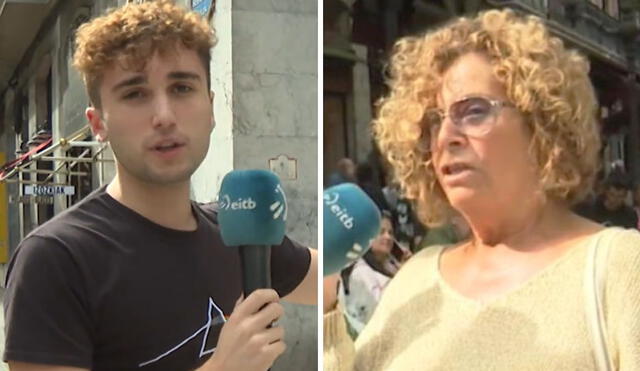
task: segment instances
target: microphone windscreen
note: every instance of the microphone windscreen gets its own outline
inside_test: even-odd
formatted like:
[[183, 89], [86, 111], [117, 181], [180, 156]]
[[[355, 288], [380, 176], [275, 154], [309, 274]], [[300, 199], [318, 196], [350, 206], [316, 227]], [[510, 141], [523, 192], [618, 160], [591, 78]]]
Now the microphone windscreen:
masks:
[[351, 183], [344, 183], [325, 190], [323, 194], [323, 271], [325, 276], [336, 273], [363, 255], [369, 247], [371, 242], [379, 234], [381, 219], [380, 211], [376, 205], [366, 193], [356, 185]]
[[285, 195], [279, 179], [274, 173], [264, 170], [238, 170], [229, 172], [223, 179], [218, 197], [218, 220], [223, 241], [227, 246], [256, 245], [278, 245], [282, 243], [285, 233], [285, 225], [287, 214], [287, 204]]

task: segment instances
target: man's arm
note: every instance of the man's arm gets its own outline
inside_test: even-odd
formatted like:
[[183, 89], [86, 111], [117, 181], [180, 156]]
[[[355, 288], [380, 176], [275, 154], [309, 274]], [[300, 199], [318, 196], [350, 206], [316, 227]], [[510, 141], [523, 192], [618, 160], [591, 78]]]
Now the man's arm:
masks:
[[8, 363], [10, 371], [89, 371], [88, 369], [72, 367], [68, 366], [58, 366], [37, 364], [21, 362], [15, 362], [9, 361]]
[[309, 268], [304, 278], [292, 292], [282, 298], [283, 300], [292, 303], [310, 305], [316, 305], [318, 302], [317, 294], [318, 296], [318, 261], [317, 250], [309, 248], [310, 256], [310, 261]]

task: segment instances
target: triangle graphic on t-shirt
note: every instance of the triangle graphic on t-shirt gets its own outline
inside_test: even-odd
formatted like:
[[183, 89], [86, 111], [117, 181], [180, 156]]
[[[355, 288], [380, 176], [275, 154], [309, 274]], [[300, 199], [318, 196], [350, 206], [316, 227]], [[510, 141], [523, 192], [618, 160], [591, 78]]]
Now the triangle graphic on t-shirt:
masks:
[[150, 364], [157, 362], [175, 352], [200, 334], [204, 332], [199, 357], [215, 352], [216, 347], [215, 346], [209, 349], [205, 349], [211, 328], [215, 326], [226, 322], [223, 312], [215, 303], [211, 297], [209, 298], [207, 313], [207, 320], [205, 324], [188, 337], [170, 349], [156, 357], [147, 361], [143, 362], [138, 365], [139, 368], [144, 367]]

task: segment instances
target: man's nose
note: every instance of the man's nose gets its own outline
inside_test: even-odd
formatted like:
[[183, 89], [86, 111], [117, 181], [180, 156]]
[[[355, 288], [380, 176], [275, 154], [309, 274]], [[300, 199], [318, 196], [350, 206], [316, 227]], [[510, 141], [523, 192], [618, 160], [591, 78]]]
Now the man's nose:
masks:
[[154, 101], [153, 107], [153, 111], [152, 126], [155, 128], [168, 128], [176, 125], [176, 117], [174, 109], [172, 102], [170, 98], [167, 94], [159, 94]]

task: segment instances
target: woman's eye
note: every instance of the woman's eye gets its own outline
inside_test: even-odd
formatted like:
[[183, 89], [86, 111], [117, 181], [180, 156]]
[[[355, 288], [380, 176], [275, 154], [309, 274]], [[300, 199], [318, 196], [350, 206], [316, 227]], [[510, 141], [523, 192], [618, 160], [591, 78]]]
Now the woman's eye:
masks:
[[488, 110], [487, 109], [484, 105], [470, 105], [465, 112], [465, 116], [469, 116], [482, 115], [486, 114]]

